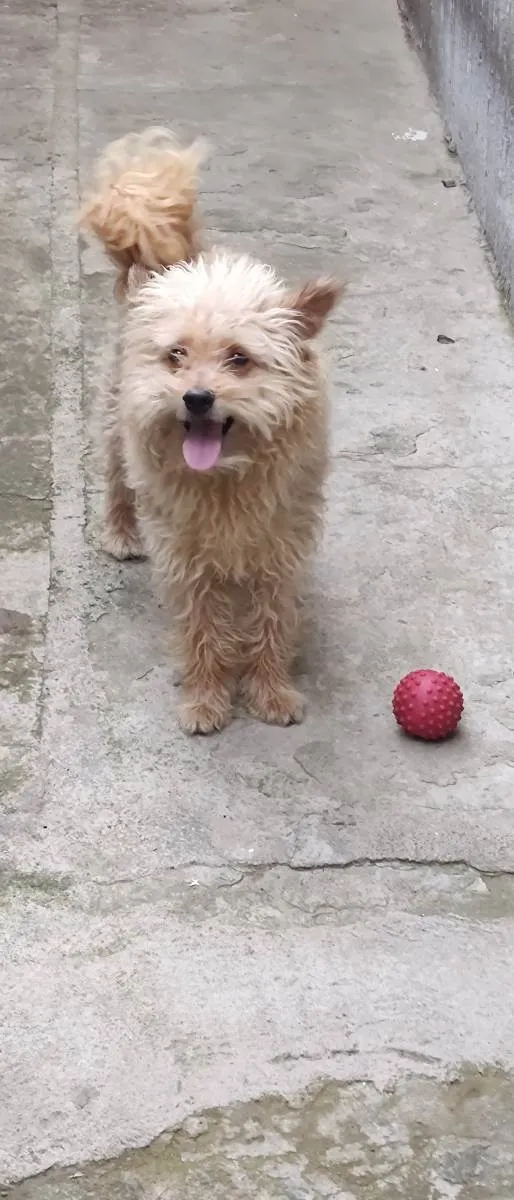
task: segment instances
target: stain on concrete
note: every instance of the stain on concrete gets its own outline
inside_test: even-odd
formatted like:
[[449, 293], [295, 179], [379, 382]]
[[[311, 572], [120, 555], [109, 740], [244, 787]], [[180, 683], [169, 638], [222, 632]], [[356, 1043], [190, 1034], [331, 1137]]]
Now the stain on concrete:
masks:
[[14, 492], [0, 496], [0, 553], [13, 555], [17, 552], [38, 551], [46, 544], [51, 511], [51, 501], [42, 497], [24, 495]]
[[15, 802], [16, 795], [28, 778], [28, 770], [20, 763], [16, 764], [12, 764], [4, 766], [0, 769], [0, 800], [4, 812], [11, 811], [11, 807]]
[[66, 893], [71, 885], [71, 880], [66, 875], [53, 875], [47, 872], [28, 872], [4, 870], [0, 866], [0, 904], [6, 904], [14, 893], [21, 893], [31, 897], [37, 903], [48, 903], [53, 899]]
[[19, 742], [24, 731], [23, 726], [28, 717], [33, 733], [37, 729], [43, 655], [42, 644], [44, 637], [44, 621], [13, 609], [2, 608], [0, 612], [0, 712], [2, 720], [0, 743], [7, 747], [14, 741]]
[[31, 618], [28, 614], [9, 609], [3, 608], [0, 611], [0, 635], [9, 634], [19, 635], [26, 634], [30, 631], [32, 624]]
[[0, 635], [0, 688], [15, 689], [22, 700], [31, 694], [34, 679], [39, 670], [39, 664], [32, 652], [32, 639], [25, 629], [23, 634], [18, 630], [17, 634]]
[[145, 1149], [128, 1151], [115, 1160], [52, 1171], [2, 1191], [9, 1200], [199, 1200], [286, 1200], [320, 1200], [325, 1197], [343, 1200], [483, 1200], [511, 1198], [514, 1185], [514, 1143], [512, 1137], [514, 1081], [496, 1067], [468, 1067], [443, 1084], [422, 1078], [406, 1080], [394, 1089], [382, 1093], [366, 1080], [346, 1085], [327, 1080], [296, 1096], [266, 1096], [252, 1102], [211, 1110], [187, 1118], [180, 1128], [162, 1134]]

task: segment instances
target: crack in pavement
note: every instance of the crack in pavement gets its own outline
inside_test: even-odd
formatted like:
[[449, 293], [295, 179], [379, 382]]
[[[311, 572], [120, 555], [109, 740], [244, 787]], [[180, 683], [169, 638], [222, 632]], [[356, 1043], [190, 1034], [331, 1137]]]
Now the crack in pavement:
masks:
[[[220, 862], [216, 864], [193, 861], [164, 869], [110, 879], [106, 879], [55, 872], [33, 873], [13, 869], [6, 865], [0, 871], [0, 892], [28, 890], [35, 896], [40, 889], [45, 892], [48, 900], [68, 898], [76, 888], [91, 888], [108, 889], [154, 882], [174, 881], [203, 889], [230, 890], [263, 877], [274, 871], [283, 870], [299, 875], [312, 875], [325, 872], [344, 872], [363, 869], [426, 869], [436, 871], [467, 871], [478, 877], [488, 879], [514, 879], [514, 868], [481, 867], [463, 858], [450, 858], [446, 859], [399, 857], [373, 857], [363, 856], [345, 861], [328, 861], [306, 864], [278, 860], [262, 863]], [[211, 877], [203, 880], [187, 878], [196, 871], [211, 872]], [[235, 878], [217, 878], [223, 871], [233, 873]], [[321, 908], [335, 907], [324, 903]]]
[[[514, 868], [501, 868], [481, 867], [463, 858], [451, 858], [445, 859], [400, 857], [370, 857], [364, 856], [345, 861], [330, 861], [308, 864], [297, 864], [283, 860], [277, 860], [255, 864], [225, 861], [216, 864], [193, 861], [157, 871], [111, 879], [87, 878], [75, 881], [103, 888], [135, 884], [150, 879], [157, 880], [196, 870], [216, 872], [225, 870], [237, 872], [239, 876], [232, 880], [218, 883], [212, 881], [219, 890], [235, 888], [247, 878], [253, 878], [264, 875], [270, 871], [281, 869], [300, 874], [306, 874], [325, 871], [346, 871], [357, 868], [398, 868], [405, 867], [437, 869], [467, 870], [479, 876], [490, 878], [514, 878]], [[204, 884], [198, 883], [203, 887], [212, 886], [210, 881]]]

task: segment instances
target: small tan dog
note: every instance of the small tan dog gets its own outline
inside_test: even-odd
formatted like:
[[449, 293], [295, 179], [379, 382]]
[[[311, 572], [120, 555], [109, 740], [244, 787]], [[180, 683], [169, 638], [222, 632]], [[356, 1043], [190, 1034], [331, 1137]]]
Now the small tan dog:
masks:
[[189, 733], [210, 733], [227, 724], [237, 689], [252, 714], [266, 721], [287, 725], [301, 720], [305, 702], [290, 680], [298, 623], [298, 587], [302, 569], [314, 545], [321, 521], [327, 460], [327, 406], [324, 380], [313, 341], [342, 291], [332, 280], [314, 281], [295, 291], [288, 290], [268, 266], [221, 251], [201, 254], [195, 218], [196, 173], [203, 147], [180, 148], [168, 130], [150, 130], [112, 144], [99, 162], [91, 195], [79, 215], [82, 226], [99, 237], [118, 268], [117, 294], [123, 304], [122, 332], [111, 382], [102, 398], [106, 488], [104, 547], [119, 560], [148, 552], [172, 612], [183, 669], [182, 728]]

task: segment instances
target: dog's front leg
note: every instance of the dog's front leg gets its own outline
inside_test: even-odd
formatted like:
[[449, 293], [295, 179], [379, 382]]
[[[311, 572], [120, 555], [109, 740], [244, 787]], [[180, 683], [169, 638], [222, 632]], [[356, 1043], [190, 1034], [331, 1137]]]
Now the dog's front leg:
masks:
[[230, 720], [237, 659], [237, 632], [230, 589], [217, 580], [202, 578], [183, 592], [181, 609], [176, 620], [178, 643], [183, 665], [182, 682], [182, 698], [179, 716], [182, 729], [189, 734], [208, 734], [222, 729]]
[[242, 695], [250, 712], [261, 720], [286, 726], [302, 721], [305, 706], [304, 697], [292, 686], [291, 671], [298, 624], [298, 613], [295, 593], [291, 583], [271, 578], [267, 580], [260, 578], [251, 589], [251, 604], [247, 634], [244, 647], [245, 660], [241, 682]]

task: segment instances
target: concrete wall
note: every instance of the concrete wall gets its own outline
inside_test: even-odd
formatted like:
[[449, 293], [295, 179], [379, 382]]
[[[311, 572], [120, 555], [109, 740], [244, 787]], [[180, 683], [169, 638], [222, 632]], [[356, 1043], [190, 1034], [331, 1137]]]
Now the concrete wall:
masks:
[[506, 294], [514, 310], [514, 0], [400, 0], [400, 8], [417, 43], [421, 49], [440, 100], [448, 130], [455, 142], [473, 197], [479, 217], [494, 255]]

